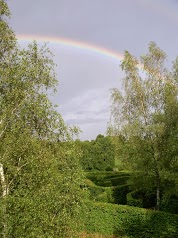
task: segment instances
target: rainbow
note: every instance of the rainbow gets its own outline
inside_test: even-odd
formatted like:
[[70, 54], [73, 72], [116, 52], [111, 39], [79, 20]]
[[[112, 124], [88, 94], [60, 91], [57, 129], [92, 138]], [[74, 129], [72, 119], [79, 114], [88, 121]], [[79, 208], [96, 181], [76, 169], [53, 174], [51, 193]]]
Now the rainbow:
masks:
[[[21, 42], [28, 42], [36, 40], [37, 42], [41, 43], [48, 42], [52, 44], [56, 44], [61, 46], [64, 47], [71, 47], [79, 50], [86, 51], [106, 57], [113, 60], [117, 62], [119, 62], [124, 59], [124, 54], [122, 53], [116, 52], [110, 49], [109, 49], [99, 46], [85, 42], [73, 40], [65, 38], [59, 37], [49, 36], [35, 35], [21, 34], [17, 34], [17, 39]], [[158, 1], [153, 3], [148, 0], [143, 1], [139, 0], [139, 3], [144, 6], [154, 10], [154, 11], [161, 12], [165, 15], [166, 15], [175, 20], [175, 19], [178, 20], [178, 16], [176, 12], [167, 5], [165, 3], [163, 4], [159, 3]], [[143, 70], [143, 65], [139, 64], [138, 68]]]
[[[36, 41], [40, 43], [47, 42], [65, 47], [71, 47], [79, 50], [86, 51], [96, 54], [106, 57], [110, 58], [108, 59], [113, 59], [114, 61], [119, 62], [124, 59], [124, 55], [123, 53], [119, 53], [106, 48], [84, 42], [72, 40], [65, 38], [58, 37], [44, 36], [34, 35], [30, 35], [24, 34], [26, 35], [21, 34], [17, 34], [16, 36], [18, 41], [23, 42], [28, 42], [36, 40]], [[138, 66], [139, 69], [143, 69], [143, 68], [140, 63]]]
[[[30, 35], [24, 34], [19, 34], [18, 33], [17, 38], [20, 42], [28, 42], [36, 40], [36, 41], [40, 43], [43, 42], [48, 42], [52, 44], [59, 45], [63, 47], [71, 47], [79, 50], [86, 51], [106, 57], [110, 59], [112, 59], [117, 62], [120, 62], [124, 57], [123, 53], [116, 52], [112, 50], [92, 44], [85, 42], [78, 41], [65, 38], [49, 36]], [[158, 12], [161, 12], [166, 15], [177, 20], [178, 20], [177, 13], [166, 4], [159, 3], [159, 1], [150, 2], [149, 0], [144, 0], [146, 1], [139, 0], [139, 3], [144, 6], [154, 10]], [[143, 67], [140, 63], [138, 66], [139, 69], [143, 69]]]
[[65, 47], [70, 47], [75, 48], [79, 50], [88, 51], [97, 54], [114, 59], [115, 60], [120, 61], [124, 58], [123, 54], [114, 52], [114, 51], [108, 49], [92, 44], [91, 44], [84, 42], [72, 40], [66, 38], [56, 37], [47, 36], [31, 35], [26, 35], [18, 34], [17, 37], [18, 40], [24, 42], [28, 42], [36, 40], [37, 42], [41, 43], [48, 42], [46, 43], [56, 44]]

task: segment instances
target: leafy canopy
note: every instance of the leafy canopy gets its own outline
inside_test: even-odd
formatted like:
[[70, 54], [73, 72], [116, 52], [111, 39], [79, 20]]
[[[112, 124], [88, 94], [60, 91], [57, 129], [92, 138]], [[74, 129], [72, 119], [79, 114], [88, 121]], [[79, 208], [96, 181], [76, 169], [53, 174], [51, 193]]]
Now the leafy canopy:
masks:
[[[140, 57], [140, 62], [126, 50], [125, 56], [121, 66], [125, 73], [122, 90], [113, 89], [111, 93], [111, 121], [108, 127], [108, 133], [114, 137], [120, 136], [125, 138], [125, 144], [120, 151], [123, 155], [123, 160], [137, 172], [138, 180], [146, 190], [150, 189], [156, 193], [157, 207], [160, 207], [160, 197], [169, 196], [177, 191], [178, 153], [177, 147], [178, 139], [177, 135], [178, 127], [178, 73], [178, 57], [174, 62], [171, 70], [167, 68], [165, 63], [167, 59], [165, 52], [160, 49], [153, 41], [149, 45], [147, 54]], [[139, 64], [144, 71], [138, 69]], [[169, 183], [169, 189], [164, 185]]]

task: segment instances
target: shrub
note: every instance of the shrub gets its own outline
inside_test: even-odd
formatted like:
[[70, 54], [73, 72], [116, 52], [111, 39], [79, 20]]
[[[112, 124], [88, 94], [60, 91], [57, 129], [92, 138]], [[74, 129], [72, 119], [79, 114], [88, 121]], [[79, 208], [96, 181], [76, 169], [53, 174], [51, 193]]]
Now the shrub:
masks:
[[124, 235], [130, 238], [178, 238], [178, 216], [171, 214], [163, 212], [159, 212], [145, 209], [141, 208], [132, 207], [125, 205], [116, 205], [104, 203], [94, 203], [89, 201], [86, 203], [87, 207], [81, 215], [85, 224], [85, 228], [86, 232], [91, 233], [98, 233], [102, 235], [109, 236], [113, 235], [117, 237], [124, 236]]
[[127, 185], [121, 185], [123, 186], [119, 186], [113, 187], [113, 194], [114, 202], [112, 203], [119, 204], [123, 204], [123, 205], [127, 204], [127, 194], [129, 191], [129, 186]]
[[86, 175], [88, 179], [92, 180], [96, 185], [106, 187], [122, 185], [127, 184], [127, 180], [130, 178], [130, 174], [125, 172], [88, 172]]
[[117, 186], [113, 187], [106, 187], [98, 186], [93, 183], [89, 180], [87, 178], [86, 183], [89, 194], [89, 198], [94, 201], [104, 202], [118, 204], [127, 204], [127, 197], [126, 199], [127, 194], [129, 191], [128, 185]]
[[133, 192], [131, 192], [127, 194], [127, 205], [132, 206], [139, 207], [143, 207], [143, 201], [141, 199], [137, 199], [132, 196]]
[[169, 213], [178, 214], [178, 199], [176, 198], [169, 198], [171, 199], [167, 201], [163, 203], [162, 202], [161, 209], [162, 211], [169, 212]]

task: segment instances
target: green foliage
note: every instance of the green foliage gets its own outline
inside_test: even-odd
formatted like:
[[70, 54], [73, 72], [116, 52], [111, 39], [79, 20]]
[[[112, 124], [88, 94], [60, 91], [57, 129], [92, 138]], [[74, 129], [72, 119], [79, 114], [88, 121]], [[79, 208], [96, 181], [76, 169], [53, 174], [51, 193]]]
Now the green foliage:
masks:
[[178, 198], [176, 197], [171, 197], [171, 198], [162, 202], [161, 209], [162, 211], [169, 212], [174, 214], [178, 214]]
[[128, 180], [129, 179], [131, 174], [127, 172], [111, 172], [108, 171], [104, 172], [87, 172], [86, 176], [91, 180], [97, 185], [105, 187], [115, 186], [122, 185], [126, 184]]
[[87, 172], [87, 178], [88, 178], [86, 183], [88, 188], [89, 194], [90, 199], [96, 201], [111, 203], [120, 204], [127, 204], [126, 196], [129, 191], [129, 186], [128, 188], [127, 182], [129, 175], [129, 173], [119, 172], [111, 172], [107, 171], [105, 172]]
[[110, 137], [105, 137], [102, 135], [98, 135], [96, 139], [97, 140], [92, 140], [91, 142], [87, 141], [82, 142], [80, 141], [75, 142], [80, 145], [82, 152], [83, 150], [83, 155], [81, 159], [81, 163], [84, 170], [88, 171], [93, 170], [105, 171], [109, 171], [113, 170], [115, 163], [115, 149]]
[[8, 8], [7, 4], [4, 0], [0, 0], [0, 16], [5, 16], [3, 15], [8, 16], [10, 16], [10, 12]]
[[[154, 190], [156, 197], [156, 208], [160, 209], [161, 200], [177, 194], [178, 164], [177, 160], [178, 152], [177, 146], [178, 140], [177, 134], [178, 128], [178, 83], [177, 79], [178, 59], [173, 62], [172, 72], [168, 70], [165, 65], [166, 59], [166, 55], [153, 41], [149, 45], [149, 49], [147, 54], [140, 57], [140, 62], [126, 50], [125, 56], [121, 66], [125, 73], [125, 77], [123, 80], [123, 90], [122, 92], [117, 89], [112, 90], [111, 98], [112, 102], [111, 115], [112, 115], [110, 124], [108, 128], [108, 133], [114, 140], [120, 154], [120, 158], [123, 158], [123, 164], [127, 164], [133, 171], [139, 172], [137, 175], [137, 181], [140, 180], [143, 187], [150, 192]], [[141, 63], [145, 73], [142, 73], [138, 68]], [[165, 186], [168, 182], [169, 186]]]
[[106, 189], [102, 187], [98, 186], [92, 186], [88, 187], [88, 189], [89, 193], [90, 191], [89, 198], [94, 201], [109, 202], [107, 196]]
[[[50, 92], [56, 92], [57, 81], [54, 69], [53, 55], [45, 45], [41, 47], [35, 42], [29, 45], [26, 49], [22, 49], [16, 44], [16, 40], [13, 32], [8, 26], [5, 20], [1, 18], [0, 25], [1, 40], [0, 44], [0, 152], [0, 237], [12, 237], [74, 237], [77, 223], [79, 219], [80, 206], [84, 195], [83, 189], [79, 188], [83, 186], [83, 174], [79, 162], [80, 155], [73, 141], [73, 136], [78, 134], [78, 128], [74, 127], [69, 127], [64, 121], [48, 97]], [[5, 1], [0, 1], [0, 11], [1, 16], [9, 16], [9, 10]], [[63, 142], [68, 140], [68, 144]]]
[[127, 195], [129, 191], [129, 189], [128, 185], [123, 185], [119, 186], [113, 187], [113, 191], [114, 203], [117, 204], [123, 204], [123, 205], [127, 204]]
[[120, 205], [116, 205], [104, 203], [97, 203], [87, 202], [87, 210], [84, 211], [82, 215], [85, 222], [86, 230], [89, 233], [98, 233], [107, 236], [112, 236], [119, 237], [126, 236], [129, 238], [151, 238], [149, 237], [156, 238], [176, 238], [178, 234], [178, 216], [167, 213], [162, 212], [158, 212], [144, 209]]
[[0, 45], [0, 75], [2, 75], [2, 69], [1, 67], [5, 68], [6, 66], [7, 68], [7, 62], [5, 62], [5, 58], [6, 59], [8, 54], [13, 50], [16, 44], [15, 36], [13, 32], [6, 22], [6, 18], [4, 17], [8, 17], [10, 16], [10, 12], [8, 8], [7, 4], [4, 0], [0, 0], [0, 34], [1, 38]]
[[123, 186], [110, 187], [92, 186], [87, 187], [90, 194], [89, 193], [89, 198], [94, 201], [104, 202], [108, 203], [119, 204], [127, 204], [127, 202], [126, 197], [129, 190], [127, 185], [123, 185]]
[[143, 201], [140, 199], [138, 199], [133, 197], [133, 192], [131, 192], [127, 194], [127, 205], [132, 206], [139, 207], [143, 207]]
[[[80, 176], [81, 176], [77, 162], [74, 156], [76, 156], [75, 152], [69, 155], [68, 150], [65, 155], [60, 155], [61, 151], [56, 148], [57, 158], [52, 154], [49, 147], [46, 148], [46, 152], [44, 155], [44, 144], [43, 146], [43, 157], [36, 156], [32, 158], [28, 157], [29, 161], [25, 171], [21, 171], [21, 174], [16, 176], [16, 181], [14, 184], [13, 190], [6, 199], [6, 212], [8, 216], [8, 237], [26, 237], [28, 233], [28, 237], [66, 237], [67, 234], [72, 236], [71, 232], [76, 229], [76, 217], [78, 223], [81, 203], [81, 200], [83, 196], [83, 192], [80, 188], [81, 182]], [[49, 159], [49, 155], [54, 157]], [[70, 148], [70, 154], [72, 151]]]

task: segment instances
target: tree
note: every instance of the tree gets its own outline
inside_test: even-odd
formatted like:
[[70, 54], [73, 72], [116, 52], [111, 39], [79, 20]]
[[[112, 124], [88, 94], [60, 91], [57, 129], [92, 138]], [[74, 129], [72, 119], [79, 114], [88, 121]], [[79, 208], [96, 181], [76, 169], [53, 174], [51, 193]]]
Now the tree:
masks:
[[[48, 237], [71, 237], [74, 227], [80, 204], [83, 194], [80, 188], [82, 181], [82, 174], [78, 160], [80, 155], [76, 149], [72, 140], [73, 136], [78, 133], [78, 128], [66, 125], [62, 118], [48, 98], [49, 92], [56, 91], [57, 80], [54, 70], [55, 65], [53, 62], [51, 51], [45, 45], [41, 47], [35, 42], [29, 45], [27, 49], [22, 49], [17, 45], [14, 33], [8, 26], [5, 17], [10, 15], [6, 2], [2, 0], [0, 2], [0, 16], [1, 14], [0, 29], [1, 36], [0, 45], [0, 185], [0, 215], [1, 219], [0, 226], [0, 231], [1, 237], [27, 237]], [[69, 141], [68, 146], [61, 146], [58, 141]]]
[[101, 171], [106, 171], [104, 170], [112, 171], [114, 167], [115, 163], [115, 150], [114, 146], [111, 141], [111, 140], [108, 136], [104, 137], [103, 135], [99, 135], [95, 138], [97, 139], [91, 145], [91, 151], [93, 159], [94, 164], [94, 168]]
[[[178, 79], [177, 75], [178, 69], [178, 57], [173, 64], [172, 72], [165, 67], [166, 55], [155, 43], [151, 42], [149, 45], [149, 52], [140, 58], [140, 62], [126, 50], [124, 59], [121, 65], [122, 70], [124, 70], [126, 75], [123, 81], [123, 90], [113, 89], [111, 95], [112, 105], [111, 114], [112, 118], [108, 128], [108, 133], [113, 136], [123, 136], [125, 139], [125, 146], [124, 151], [126, 160], [130, 163], [135, 171], [139, 171], [139, 178], [153, 188], [156, 187], [156, 208], [159, 209], [161, 197], [167, 194], [175, 193], [178, 168], [178, 163], [177, 159], [178, 153], [177, 145], [178, 139], [177, 135], [178, 127], [177, 112], [178, 114]], [[168, 180], [172, 186], [171, 193], [168, 188], [167, 191], [164, 185]], [[138, 66], [142, 67], [143, 71], [139, 70]]]
[[115, 148], [111, 141], [111, 138], [107, 137], [109, 136], [98, 135], [95, 140], [89, 141], [77, 142], [75, 143], [79, 143], [80, 146], [83, 153], [82, 152], [81, 162], [83, 169], [88, 171], [91, 170], [101, 170], [99, 171], [111, 170], [114, 168], [115, 162]]

